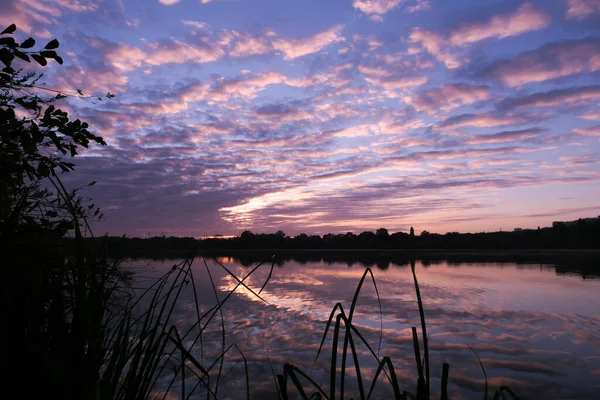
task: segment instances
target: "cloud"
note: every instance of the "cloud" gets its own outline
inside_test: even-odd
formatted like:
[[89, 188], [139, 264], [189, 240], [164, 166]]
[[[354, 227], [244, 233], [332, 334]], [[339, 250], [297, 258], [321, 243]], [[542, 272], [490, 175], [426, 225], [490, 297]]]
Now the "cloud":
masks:
[[428, 82], [428, 77], [420, 73], [418, 66], [407, 63], [399, 63], [396, 59], [384, 60], [376, 58], [376, 63], [369, 65], [359, 65], [356, 70], [365, 76], [365, 81], [377, 87], [392, 91], [399, 89], [403, 89], [422, 85]]
[[535, 50], [523, 53], [511, 60], [503, 60], [497, 62], [481, 73], [482, 75], [496, 78], [509, 87], [519, 86], [533, 82], [541, 82], [553, 79], [564, 77], [583, 72], [591, 72], [600, 71], [600, 38], [589, 37], [584, 39], [563, 41], [547, 44]]
[[23, 31], [38, 38], [47, 38], [51, 37], [51, 33], [47, 30], [48, 26], [61, 25], [61, 19], [67, 12], [76, 13], [92, 12], [98, 10], [98, 2], [90, 0], [82, 0], [78, 1], [70, 0], [56, 0], [52, 1], [40, 0], [9, 0], [4, 2], [0, 7], [0, 25], [3, 29], [13, 23], [15, 23], [18, 29]]
[[490, 38], [496, 38], [500, 39], [542, 29], [550, 25], [550, 17], [536, 8], [532, 3], [524, 3], [513, 12], [497, 15], [484, 22], [469, 24], [463, 24], [452, 31], [449, 38], [449, 42], [453, 45], [458, 46], [476, 42]]
[[528, 129], [513, 131], [503, 131], [498, 133], [485, 135], [480, 135], [471, 137], [466, 140], [466, 143], [474, 145], [482, 144], [503, 143], [513, 142], [520, 141], [537, 137], [544, 130], [537, 128], [531, 128], [533, 129]]
[[174, 5], [180, 2], [180, 0], [158, 0], [159, 2], [160, 3], [164, 5], [171, 6], [169, 5]]
[[455, 69], [461, 66], [462, 62], [458, 60], [456, 56], [450, 53], [447, 39], [440, 34], [430, 31], [418, 28], [414, 28], [409, 35], [409, 41], [412, 43], [420, 43], [422, 47], [435, 57], [439, 61], [445, 64], [446, 67], [450, 69]]
[[487, 86], [478, 86], [461, 83], [456, 84], [448, 84], [422, 92], [417, 97], [406, 97], [405, 101], [413, 106], [418, 111], [423, 111], [433, 114], [441, 110], [447, 111], [464, 105], [473, 104], [491, 98], [491, 89]]
[[524, 3], [513, 12], [497, 15], [486, 21], [471, 23], [463, 23], [450, 31], [449, 35], [444, 35], [428, 30], [414, 28], [409, 35], [409, 41], [413, 43], [420, 43], [422, 47], [450, 69], [459, 68], [467, 60], [459, 60], [457, 56], [452, 53], [450, 48], [474, 43], [485, 39], [494, 38], [500, 39], [542, 29], [550, 25], [550, 18], [536, 8], [530, 3]]
[[381, 16], [385, 14], [395, 8], [401, 3], [406, 0], [354, 0], [353, 3], [354, 8], [358, 9], [364, 13], [371, 16], [371, 18], [377, 21], [381, 21]]
[[[261, 36], [257, 36], [244, 32], [232, 31], [222, 35], [221, 40], [227, 40], [231, 42], [229, 50], [229, 54], [234, 57], [245, 57], [255, 55], [267, 54], [275, 50], [273, 45], [271, 36], [275, 34], [271, 32], [266, 35]], [[225, 38], [226, 34], [230, 37]]]
[[225, 55], [224, 49], [207, 39], [202, 39], [194, 43], [190, 43], [171, 38], [172, 39], [149, 43], [150, 51], [145, 61], [151, 65], [161, 65], [171, 63], [181, 64], [186, 62], [205, 63], [216, 61]]
[[499, 109], [509, 109], [529, 107], [543, 107], [564, 106], [568, 104], [585, 103], [593, 100], [600, 99], [600, 86], [588, 86], [583, 87], [551, 90], [547, 92], [542, 92], [520, 97], [508, 98], [499, 103]]
[[208, 23], [200, 21], [188, 20], [182, 20], [181, 22], [186, 26], [190, 26], [199, 30], [205, 30], [209, 29], [210, 25]]
[[82, 67], [75, 65], [61, 68], [60, 74], [56, 79], [56, 83], [59, 90], [69, 93], [73, 93], [76, 89], [80, 89], [86, 96], [95, 95], [103, 95], [107, 93], [120, 93], [125, 91], [128, 82], [128, 78], [116, 72], [104, 70], [96, 71], [84, 70]]
[[188, 109], [188, 104], [184, 102], [168, 102], [160, 103], [143, 103], [123, 104], [122, 106], [123, 108], [147, 114], [159, 115], [166, 114], [171, 114], [180, 112]]
[[334, 43], [343, 42], [345, 39], [340, 34], [343, 29], [343, 25], [337, 25], [323, 31], [307, 37], [296, 39], [275, 39], [272, 43], [273, 47], [284, 54], [284, 59], [290, 60], [310, 54], [315, 53]]
[[383, 88], [387, 90], [403, 89], [418, 86], [425, 84], [428, 80], [427, 76], [412, 76], [398, 77], [390, 76], [388, 77], [365, 77], [365, 81], [375, 86]]
[[309, 79], [299, 79], [289, 78], [282, 74], [277, 72], [267, 72], [258, 74], [244, 74], [237, 77], [229, 78], [219, 77], [214, 79], [213, 83], [200, 82], [189, 85], [179, 90], [176, 95], [182, 100], [190, 102], [201, 101], [223, 103], [235, 99], [254, 99], [260, 91], [271, 85], [283, 84], [294, 87], [308, 87], [314, 83]]
[[481, 127], [491, 127], [524, 123], [528, 122], [528, 118], [526, 116], [518, 115], [498, 115], [487, 113], [481, 113], [479, 114], [464, 114], [450, 117], [441, 122], [438, 126], [441, 128], [448, 129], [468, 126]]
[[565, 0], [566, 6], [566, 19], [582, 20], [594, 14], [600, 14], [600, 0]]
[[591, 127], [585, 128], [577, 128], [573, 129], [573, 133], [580, 135], [587, 136], [600, 136], [600, 125], [596, 125]]
[[579, 118], [590, 120], [593, 120], [600, 121], [600, 110], [591, 110], [579, 116]]
[[112, 65], [112, 66], [121, 71], [126, 72], [133, 71], [142, 67], [143, 63], [147, 60], [148, 56], [146, 52], [137, 47], [123, 43], [111, 45], [105, 54], [106, 58]]
[[425, 11], [431, 9], [431, 5], [429, 0], [417, 0], [417, 4], [416, 5], [407, 7], [407, 11], [410, 13], [418, 12], [421, 11]]

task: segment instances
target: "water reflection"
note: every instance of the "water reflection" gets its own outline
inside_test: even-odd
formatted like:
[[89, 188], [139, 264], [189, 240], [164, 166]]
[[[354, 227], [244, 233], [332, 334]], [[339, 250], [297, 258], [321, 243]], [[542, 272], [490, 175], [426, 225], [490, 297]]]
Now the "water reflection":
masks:
[[[583, 280], [584, 275], [561, 274], [561, 269], [550, 264], [522, 265], [506, 262], [478, 262], [462, 263], [430, 260], [416, 263], [429, 331], [433, 390], [439, 389], [442, 362], [450, 363], [450, 392], [453, 399], [480, 399], [484, 385], [484, 378], [476, 359], [465, 343], [475, 348], [487, 371], [490, 387], [509, 386], [523, 398], [552, 398], [593, 399], [600, 389], [600, 310], [598, 299], [600, 280]], [[244, 352], [251, 365], [250, 371], [254, 398], [276, 397], [270, 365], [280, 374], [284, 363], [293, 363], [307, 371], [311, 369], [327, 318], [334, 304], [339, 301], [348, 309], [357, 283], [364, 271], [363, 265], [321, 260], [281, 260], [270, 281], [261, 294], [263, 301], [244, 288], [239, 288], [224, 308], [228, 343], [236, 343]], [[383, 322], [382, 354], [390, 356], [406, 390], [414, 391], [416, 374], [410, 327], [420, 325], [410, 270], [390, 261], [387, 268], [374, 271], [383, 309], [382, 322], [374, 287], [366, 285], [361, 293], [354, 321], [371, 344], [377, 344]], [[196, 261], [195, 274], [202, 302], [213, 305], [215, 297], [203, 272], [204, 264]], [[311, 375], [319, 382], [328, 382], [328, 352], [315, 363]], [[221, 299], [238, 284], [232, 277], [222, 273], [215, 277]], [[239, 276], [245, 276], [248, 263], [229, 256], [218, 260]], [[239, 368], [228, 376], [226, 387], [236, 396], [244, 370]], [[184, 302], [177, 311], [177, 322], [182, 325], [194, 323], [194, 315]], [[268, 273], [268, 267], [247, 279], [246, 283], [257, 293]], [[375, 367], [372, 359], [363, 347], [360, 354], [361, 365]], [[216, 327], [207, 333], [206, 340], [217, 339], [220, 330]], [[382, 385], [378, 398], [387, 398], [386, 388]], [[164, 262], [166, 269], [174, 263]], [[236, 357], [228, 361], [233, 367]], [[380, 258], [373, 264], [383, 265]]]

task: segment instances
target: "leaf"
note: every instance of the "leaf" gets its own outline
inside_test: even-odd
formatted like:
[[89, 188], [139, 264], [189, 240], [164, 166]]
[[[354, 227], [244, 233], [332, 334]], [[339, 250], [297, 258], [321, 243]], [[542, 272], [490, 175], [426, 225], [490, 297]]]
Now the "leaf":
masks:
[[59, 47], [59, 41], [56, 39], [54, 39], [48, 43], [44, 48], [45, 49], [55, 49]]
[[4, 37], [0, 38], [0, 45], [10, 46], [12, 47], [16, 46], [16, 41], [11, 37]]
[[54, 57], [55, 61], [56, 61], [61, 65], [63, 64], [63, 60], [62, 57], [61, 57], [57, 55], [57, 56]]
[[55, 51], [51, 50], [45, 50], [47, 51], [42, 51], [41, 50], [40, 55], [46, 58], [53, 58], [57, 56], [57, 54]]
[[17, 57], [27, 62], [30, 62], [30, 60], [27, 54], [17, 51], [15, 51], [14, 54]]
[[38, 165], [38, 169], [37, 171], [40, 176], [45, 177], [49, 176], [50, 172], [49, 168], [48, 167], [45, 163], [41, 163]]
[[16, 31], [16, 26], [14, 23], [12, 24], [0, 33], [1, 34], [11, 34]]
[[42, 66], [46, 66], [47, 64], [47, 62], [45, 58], [37, 54], [31, 54], [32, 58], [39, 64]]
[[33, 47], [35, 44], [35, 40], [31, 37], [29, 37], [29, 38], [22, 42], [20, 45], [21, 48], [25, 48], [25, 49]]

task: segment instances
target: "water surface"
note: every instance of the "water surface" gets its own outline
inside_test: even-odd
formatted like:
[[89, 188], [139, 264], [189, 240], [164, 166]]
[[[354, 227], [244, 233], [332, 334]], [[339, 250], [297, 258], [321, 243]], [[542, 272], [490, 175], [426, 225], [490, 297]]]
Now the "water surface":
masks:
[[[466, 344], [475, 348], [487, 372], [490, 388], [508, 386], [523, 398], [550, 399], [596, 399], [600, 390], [600, 280], [579, 274], [559, 274], [552, 264], [525, 264], [484, 262], [458, 263], [439, 262], [426, 266], [418, 260], [416, 266], [424, 304], [429, 336], [433, 393], [439, 391], [442, 363], [450, 363], [450, 393], [452, 399], [481, 399], [485, 380], [476, 357]], [[295, 364], [307, 372], [311, 369], [331, 309], [338, 301], [348, 310], [357, 284], [366, 269], [362, 264], [332, 263], [321, 261], [298, 262], [289, 260], [275, 267], [272, 277], [259, 298], [246, 289], [238, 290], [223, 307], [228, 344], [237, 344], [249, 361], [253, 398], [276, 398], [271, 368], [280, 374], [285, 363]], [[380, 295], [383, 319], [380, 314], [379, 302], [372, 284], [366, 282], [360, 296], [354, 321], [376, 350], [382, 332], [380, 354], [390, 356], [404, 390], [415, 391], [416, 372], [410, 327], [419, 325], [419, 316], [410, 267], [391, 263], [387, 269], [372, 268]], [[203, 261], [197, 258], [193, 267], [200, 300], [205, 310], [216, 301]], [[223, 398], [244, 398], [243, 369], [239, 364], [225, 379], [221, 391]], [[221, 299], [238, 283], [221, 270], [214, 260], [206, 259]], [[176, 322], [182, 329], [196, 321], [192, 295], [188, 290], [176, 312]], [[320, 356], [311, 372], [316, 381], [327, 385], [331, 343], [331, 334], [325, 345], [325, 353]], [[364, 346], [359, 349], [363, 374], [368, 386], [375, 367], [373, 359]], [[220, 347], [219, 318], [205, 335], [205, 345], [210, 342], [204, 356]], [[223, 257], [218, 260], [238, 276], [243, 276], [251, 270], [233, 258]], [[256, 272], [246, 281], [257, 293], [268, 275], [269, 264]], [[170, 267], [178, 260], [148, 261], [144, 264], [153, 265], [158, 273]], [[378, 398], [389, 397], [389, 387], [382, 381], [375, 392]], [[232, 367], [241, 359], [232, 353], [225, 366]], [[201, 357], [198, 348], [193, 354]]]

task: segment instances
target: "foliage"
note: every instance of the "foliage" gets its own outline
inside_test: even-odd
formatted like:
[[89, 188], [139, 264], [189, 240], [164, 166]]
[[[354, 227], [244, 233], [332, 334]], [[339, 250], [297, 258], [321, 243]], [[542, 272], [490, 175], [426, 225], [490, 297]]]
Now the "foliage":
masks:
[[[5, 65], [0, 74], [0, 118], [2, 162], [3, 173], [25, 173], [31, 179], [48, 177], [54, 169], [59, 168], [64, 172], [73, 171], [73, 164], [62, 159], [59, 155], [76, 156], [80, 147], [88, 148], [90, 141], [105, 145], [104, 140], [88, 131], [88, 124], [79, 120], [70, 120], [68, 114], [56, 107], [53, 103], [66, 96], [60, 93], [51, 98], [43, 98], [31, 89], [40, 88], [38, 84], [43, 75], [32, 72], [25, 73], [21, 70], [15, 70], [12, 65], [16, 57], [28, 63], [32, 59], [42, 66], [46, 66], [49, 59], [53, 59], [62, 64], [62, 58], [53, 50], [59, 47], [59, 42], [55, 39], [46, 44], [44, 49], [37, 51], [27, 50], [35, 46], [35, 40], [30, 37], [20, 44], [12, 37], [16, 29], [14, 23], [0, 34], [0, 61]], [[106, 97], [113, 97], [109, 92]], [[18, 116], [16, 110], [21, 110]]]
[[[59, 46], [58, 40], [53, 39], [40, 50], [31, 50], [35, 45], [35, 40], [30, 37], [19, 44], [13, 37], [17, 27], [13, 24], [0, 33], [0, 61], [4, 66], [0, 73], [0, 237], [5, 241], [20, 231], [24, 234], [39, 229], [61, 235], [74, 226], [74, 219], [90, 214], [98, 216], [100, 212], [93, 204], [84, 206], [85, 199], [80, 198], [75, 191], [66, 191], [55, 171], [69, 172], [74, 169], [74, 164], [64, 157], [75, 157], [81, 147], [86, 148], [93, 142], [102, 145], [106, 144], [102, 138], [89, 132], [88, 124], [77, 119], [72, 120], [67, 113], [56, 106], [57, 101], [67, 96], [61, 93], [47, 98], [38, 94], [46, 89], [38, 84], [43, 75], [16, 69], [17, 60], [28, 63], [32, 60], [45, 67], [52, 58], [60, 64], [64, 61], [55, 51]], [[109, 93], [106, 97], [114, 97]]]

